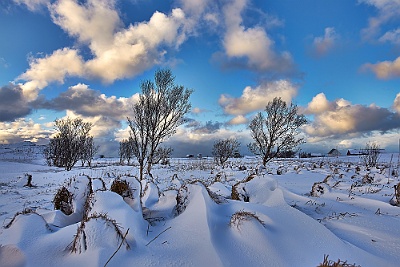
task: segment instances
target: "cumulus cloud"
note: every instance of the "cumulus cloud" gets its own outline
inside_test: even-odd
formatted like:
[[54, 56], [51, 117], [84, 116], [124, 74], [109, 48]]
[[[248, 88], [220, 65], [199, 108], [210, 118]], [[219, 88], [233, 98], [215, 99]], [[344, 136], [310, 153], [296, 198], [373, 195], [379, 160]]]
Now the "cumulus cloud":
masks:
[[[244, 0], [233, 0], [224, 7], [223, 13], [226, 30], [223, 41], [223, 46], [225, 50], [225, 54], [228, 61], [233, 60], [235, 65], [241, 65], [244, 67], [261, 72], [270, 71], [281, 73], [290, 72], [293, 70], [293, 62], [291, 56], [287, 51], [280, 54], [274, 51], [274, 42], [268, 35], [264, 28], [260, 26], [246, 27], [243, 24], [243, 20], [241, 14], [246, 7], [248, 1]], [[218, 60], [224, 60], [224, 58], [219, 55], [217, 55]], [[223, 63], [229, 65], [229, 63]]]
[[223, 109], [226, 114], [235, 115], [242, 115], [247, 114], [254, 111], [261, 110], [265, 108], [269, 101], [272, 101], [274, 97], [281, 97], [285, 102], [290, 102], [297, 92], [297, 88], [289, 81], [283, 80], [276, 81], [265, 83], [254, 88], [248, 86], [244, 89], [242, 94], [239, 98], [235, 98], [231, 96], [225, 94], [220, 96], [219, 100], [219, 104]]
[[21, 85], [25, 97], [30, 100], [36, 99], [40, 90], [47, 86], [51, 82], [58, 82], [62, 84], [66, 76], [83, 76], [84, 72], [83, 59], [78, 55], [78, 51], [70, 48], [63, 48], [55, 51], [50, 55], [46, 56], [43, 58], [31, 58], [29, 64], [30, 66], [28, 70], [17, 78], [19, 80], [26, 80], [27, 82]]
[[309, 102], [307, 107], [303, 112], [303, 113], [308, 114], [320, 114], [329, 110], [335, 109], [334, 108], [335, 103], [332, 103], [328, 101], [324, 93], [320, 93], [313, 97], [313, 98], [311, 102]]
[[399, 57], [393, 61], [384, 61], [373, 64], [369, 63], [364, 64], [361, 68], [362, 71], [369, 71], [373, 72], [376, 76], [377, 78], [382, 79], [388, 79], [400, 77], [400, 57]]
[[[41, 58], [30, 58], [29, 63], [29, 69], [16, 79], [25, 81], [21, 86], [24, 90], [24, 95], [32, 100], [38, 96], [38, 92], [52, 82], [63, 83], [66, 77], [98, 78], [107, 83], [111, 83], [117, 80], [136, 76], [155, 65], [163, 63], [169, 49], [178, 49], [187, 38], [187, 34], [191, 31], [187, 19], [182, 9], [178, 8], [173, 9], [169, 15], [156, 11], [149, 20], [125, 27], [116, 8], [115, 1], [101, 0], [89, 0], [84, 3], [71, 0], [61, 0], [48, 5], [53, 22], [58, 25], [70, 36], [77, 39], [78, 44], [77, 48], [66, 47], [55, 51], [51, 54]], [[89, 58], [83, 58], [80, 48], [87, 46], [90, 51]]]
[[[368, 5], [372, 6], [376, 8], [378, 12], [376, 16], [369, 18], [368, 22], [368, 26], [361, 31], [362, 35], [364, 39], [369, 40], [375, 40], [377, 36], [381, 35], [382, 26], [393, 20], [399, 19], [400, 15], [400, 1], [396, 0], [359, 0], [359, 2]], [[379, 39], [381, 41], [393, 41], [397, 44], [399, 35], [392, 31], [388, 31], [382, 35]], [[395, 37], [395, 39], [392, 38]]]
[[245, 124], [249, 121], [248, 120], [245, 116], [241, 115], [238, 115], [236, 116], [230, 120], [229, 120], [227, 124], [230, 125], [236, 125]]
[[[369, 106], [359, 105], [353, 105], [349, 102], [343, 99], [341, 99], [326, 103], [326, 99], [323, 94], [319, 94], [311, 101], [306, 109], [307, 112], [314, 115], [314, 119], [312, 123], [305, 126], [305, 132], [313, 137], [322, 138], [330, 137], [357, 136], [369, 133], [369, 132], [374, 131], [385, 132], [400, 128], [400, 118], [399, 114], [395, 113], [388, 109], [379, 107], [373, 104]], [[319, 106], [316, 104], [318, 100], [322, 100], [323, 105]]]
[[330, 52], [334, 47], [336, 42], [339, 37], [336, 33], [334, 28], [332, 27], [326, 27], [325, 30], [324, 36], [320, 37], [315, 37], [313, 41], [313, 52], [317, 57], [323, 56]]
[[121, 120], [126, 118], [130, 113], [133, 106], [136, 102], [138, 98], [138, 94], [135, 94], [128, 98], [122, 97], [118, 98], [114, 96], [109, 97], [96, 90], [90, 89], [86, 84], [78, 84], [74, 86], [69, 87], [67, 91], [63, 92], [56, 98], [40, 103], [40, 108], [62, 111], [63, 110], [71, 110], [78, 114], [85, 116], [95, 116], [100, 115], [110, 117]]
[[22, 88], [20, 86], [12, 84], [0, 87], [0, 122], [11, 121], [24, 116], [30, 114], [31, 110], [29, 104], [24, 97]]
[[52, 130], [44, 128], [42, 124], [35, 123], [31, 120], [19, 119], [14, 120], [16, 121], [10, 122], [0, 122], [0, 144], [9, 144], [21, 142], [23, 141], [42, 142], [46, 139], [52, 134]]

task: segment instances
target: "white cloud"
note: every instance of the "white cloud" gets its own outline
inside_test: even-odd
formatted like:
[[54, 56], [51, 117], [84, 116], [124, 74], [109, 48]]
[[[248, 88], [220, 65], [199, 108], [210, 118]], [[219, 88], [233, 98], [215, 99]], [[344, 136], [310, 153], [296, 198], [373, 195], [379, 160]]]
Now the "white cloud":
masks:
[[400, 57], [399, 57], [393, 61], [384, 61], [373, 64], [369, 63], [364, 64], [361, 68], [362, 71], [371, 71], [375, 74], [377, 78], [382, 79], [388, 79], [400, 77]]
[[223, 107], [225, 113], [233, 115], [242, 115], [247, 114], [254, 111], [261, 110], [265, 108], [269, 101], [271, 101], [276, 97], [281, 97], [285, 102], [290, 102], [297, 92], [297, 88], [289, 81], [285, 80], [276, 81], [265, 83], [254, 88], [248, 86], [244, 89], [242, 94], [239, 98], [235, 98], [231, 96], [225, 94], [220, 96], [219, 101], [220, 106]]
[[39, 91], [52, 82], [63, 83], [64, 79], [69, 76], [88, 78], [99, 78], [104, 82], [111, 83], [118, 79], [122, 79], [135, 76], [155, 65], [163, 63], [168, 49], [177, 49], [187, 38], [187, 34], [191, 29], [185, 25], [189, 22], [180, 8], [173, 9], [169, 15], [156, 11], [149, 20], [124, 27], [115, 6], [115, 1], [101, 0], [89, 0], [85, 3], [81, 3], [71, 0], [59, 0], [48, 6], [54, 23], [58, 25], [69, 35], [77, 39], [79, 45], [88, 46], [92, 57], [85, 60], [80, 54], [80, 49], [66, 47], [55, 51], [53, 53], [42, 58], [30, 58], [30, 67], [26, 72], [20, 75], [18, 79], [25, 81], [21, 86], [27, 99], [32, 100], [36, 99]]
[[21, 85], [24, 96], [29, 100], [33, 100], [37, 98], [38, 92], [45, 87], [51, 82], [58, 82], [62, 84], [66, 76], [82, 76], [84, 72], [84, 67], [82, 58], [78, 55], [78, 51], [70, 48], [63, 48], [55, 51], [50, 55], [43, 58], [31, 58], [29, 63], [30, 67], [26, 72], [20, 75], [17, 79], [29, 81]]
[[400, 114], [400, 93], [398, 93], [395, 98], [393, 106], [394, 110], [399, 114]]
[[114, 33], [122, 23], [120, 20], [118, 13], [115, 9], [115, 1], [113, 0], [108, 1], [104, 0], [88, 0], [86, 4], [80, 4], [73, 0], [61, 0], [52, 4], [49, 8], [53, 21], [69, 34], [70, 36], [77, 37], [79, 42], [84, 44], [88, 44], [91, 50], [96, 54], [102, 51], [112, 44], [113, 37]]
[[311, 102], [309, 102], [307, 107], [304, 112], [306, 114], [319, 114], [324, 112], [330, 110], [332, 105], [331, 104], [327, 99], [324, 93], [320, 93], [313, 97], [313, 98]]
[[274, 42], [267, 34], [264, 28], [260, 26], [248, 27], [244, 27], [241, 12], [246, 8], [247, 2], [246, 0], [234, 0], [226, 5], [223, 12], [225, 21], [226, 31], [223, 41], [225, 52], [228, 58], [239, 59], [244, 59], [248, 68], [260, 71], [272, 71], [285, 72], [291, 70], [293, 67], [293, 63], [289, 53], [285, 52], [279, 55], [273, 49]]
[[334, 28], [332, 27], [327, 27], [329, 28], [325, 28], [325, 31], [324, 36], [314, 38], [313, 43], [313, 47], [315, 55], [320, 56], [326, 55], [328, 53], [334, 48], [335, 44], [335, 43], [339, 37], [336, 33]]
[[248, 120], [245, 116], [241, 115], [237, 115], [228, 122], [229, 125], [236, 125], [245, 124], [249, 121]]
[[25, 5], [29, 10], [34, 11], [38, 10], [44, 6], [45, 6], [50, 3], [50, 0], [13, 0], [16, 4], [23, 5]]
[[[381, 35], [381, 31], [382, 26], [388, 23], [389, 21], [398, 20], [400, 16], [400, 0], [359, 0], [359, 2], [375, 7], [379, 13], [375, 17], [371, 17], [368, 22], [368, 26], [362, 30], [362, 35], [364, 39], [369, 40], [376, 40], [377, 36]], [[391, 30], [382, 35], [379, 39], [381, 41], [395, 41], [390, 39], [386, 34], [390, 34]], [[398, 42], [398, 39], [394, 40]], [[383, 37], [386, 35], [385, 39]]]
[[382, 42], [389, 42], [398, 45], [400, 45], [400, 28], [397, 28], [397, 29], [386, 32], [384, 35], [379, 38], [379, 41]]

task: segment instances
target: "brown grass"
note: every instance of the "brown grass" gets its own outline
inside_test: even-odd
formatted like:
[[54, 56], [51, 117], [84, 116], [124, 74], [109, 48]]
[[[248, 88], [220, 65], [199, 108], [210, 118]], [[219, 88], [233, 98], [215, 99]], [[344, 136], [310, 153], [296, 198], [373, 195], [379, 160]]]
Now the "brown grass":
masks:
[[133, 195], [132, 190], [130, 187], [129, 183], [125, 180], [117, 178], [113, 182], [110, 189], [111, 191], [116, 193], [123, 197], [127, 197], [133, 199]]
[[328, 259], [329, 255], [324, 255], [324, 259], [322, 263], [317, 266], [318, 267], [360, 267], [359, 265], [351, 264], [347, 263], [347, 261], [341, 261], [339, 258], [337, 261], [333, 261]]
[[53, 201], [54, 209], [62, 211], [64, 214], [68, 215], [72, 214], [73, 210], [72, 200], [73, 196], [73, 194], [64, 186], [60, 187], [54, 197]]
[[230, 227], [236, 227], [239, 231], [240, 229], [241, 224], [242, 225], [244, 221], [249, 221], [254, 220], [258, 222], [264, 227], [265, 227], [265, 223], [260, 219], [259, 218], [255, 213], [242, 210], [236, 212], [231, 216], [229, 224]]

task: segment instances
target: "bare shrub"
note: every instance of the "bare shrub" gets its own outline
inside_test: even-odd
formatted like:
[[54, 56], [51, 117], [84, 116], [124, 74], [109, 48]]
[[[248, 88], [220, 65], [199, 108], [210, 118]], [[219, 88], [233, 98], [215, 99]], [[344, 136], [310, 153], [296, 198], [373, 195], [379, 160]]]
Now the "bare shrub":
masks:
[[117, 179], [114, 180], [111, 186], [110, 191], [114, 192], [118, 194], [123, 197], [127, 197], [133, 199], [133, 195], [132, 190], [129, 184], [126, 180], [117, 178]]
[[367, 168], [368, 167], [374, 167], [376, 166], [380, 156], [381, 151], [379, 145], [376, 143], [372, 143], [370, 142], [366, 144], [366, 146], [363, 151], [363, 155], [360, 156], [361, 160]]
[[175, 216], [177, 216], [184, 212], [189, 202], [188, 197], [189, 194], [188, 189], [186, 184], [183, 184], [178, 191], [178, 193], [176, 197], [176, 201], [177, 203], [174, 210]]
[[123, 139], [119, 144], [119, 152], [120, 164], [123, 165], [125, 160], [126, 160], [128, 165], [130, 165], [131, 161], [131, 160], [134, 156], [133, 145], [133, 141], [132, 137], [127, 138], [129, 139]]
[[312, 189], [310, 193], [310, 195], [314, 197], [318, 197], [323, 194], [325, 193], [325, 189], [323, 185], [325, 183], [323, 182], [315, 182], [312, 187]]
[[72, 214], [73, 210], [72, 199], [73, 199], [73, 195], [65, 186], [61, 186], [63, 187], [59, 188], [52, 201], [54, 206], [54, 209], [62, 211], [64, 214], [68, 215]]
[[92, 127], [92, 124], [88, 122], [83, 122], [83, 120], [79, 118], [71, 119], [70, 117], [65, 119], [59, 119], [55, 120], [55, 125], [58, 131], [54, 138], [50, 139], [50, 142], [43, 152], [47, 163], [51, 166], [64, 167], [68, 172], [76, 164], [78, 160], [82, 159], [82, 155], [87, 152], [89, 153], [84, 157], [87, 161], [87, 155], [90, 154], [87, 146], [93, 146], [89, 149], [94, 153], [95, 149], [92, 137], [88, 135]]
[[230, 158], [235, 156], [234, 155], [239, 153], [238, 151], [239, 145], [240, 147], [240, 142], [233, 138], [229, 138], [227, 139], [221, 139], [216, 141], [213, 146], [212, 153], [217, 164], [222, 166], [224, 169], [226, 161]]
[[170, 147], [159, 147], [156, 151], [153, 158], [153, 164], [157, 164], [166, 165], [170, 164], [170, 160], [173, 149]]
[[391, 204], [395, 206], [400, 206], [400, 183], [396, 184], [398, 185], [394, 185], [394, 195], [390, 201], [390, 205]]
[[367, 174], [364, 175], [362, 179], [362, 183], [366, 184], [370, 184], [374, 181], [374, 177], [371, 175], [367, 173]]
[[360, 267], [359, 265], [351, 264], [347, 263], [347, 261], [341, 261], [339, 258], [337, 261], [333, 261], [328, 259], [329, 255], [324, 255], [324, 259], [322, 263], [317, 266], [318, 267]]
[[236, 212], [231, 216], [229, 224], [230, 227], [235, 227], [239, 230], [244, 221], [249, 221], [254, 220], [258, 222], [264, 227], [265, 227], [265, 224], [264, 223], [255, 213], [242, 210]]
[[247, 202], [249, 202], [249, 197], [246, 193], [243, 187], [241, 188], [242, 190], [240, 191], [244, 191], [244, 194], [239, 192], [239, 186], [246, 183], [250, 181], [256, 177], [257, 176], [253, 174], [251, 175], [250, 175], [243, 180], [238, 182], [232, 186], [231, 193], [231, 199], [233, 200], [237, 200]]

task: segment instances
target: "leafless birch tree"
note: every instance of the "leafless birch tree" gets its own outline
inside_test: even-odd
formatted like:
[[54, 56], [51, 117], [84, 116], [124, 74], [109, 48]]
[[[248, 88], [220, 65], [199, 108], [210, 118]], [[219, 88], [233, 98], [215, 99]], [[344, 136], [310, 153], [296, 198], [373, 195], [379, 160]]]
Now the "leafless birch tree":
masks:
[[304, 138], [296, 138], [299, 132], [298, 131], [301, 126], [307, 123], [307, 121], [304, 115], [299, 115], [297, 106], [291, 103], [289, 107], [280, 97], [276, 97], [268, 103], [265, 109], [266, 115], [265, 117], [260, 111], [250, 123], [249, 128], [254, 142], [249, 144], [248, 147], [252, 153], [262, 156], [264, 166], [281, 152], [294, 150], [298, 145], [304, 143]]
[[143, 180], [144, 170], [147, 166], [147, 173], [151, 173], [152, 166], [157, 149], [161, 143], [174, 134], [178, 126], [182, 124], [184, 115], [190, 110], [191, 106], [189, 100], [192, 90], [187, 89], [180, 85], [175, 85], [174, 77], [169, 69], [155, 71], [154, 82], [149, 80], [142, 82], [140, 86], [142, 91], [137, 102], [133, 107], [132, 117], [128, 117], [128, 121], [131, 131], [131, 136], [133, 140], [133, 150], [139, 164], [140, 180]]
[[224, 167], [226, 161], [231, 157], [238, 153], [238, 149], [240, 145], [240, 142], [233, 138], [230, 138], [226, 139], [221, 139], [215, 142], [213, 146], [212, 154], [214, 158], [218, 165], [220, 165]]
[[[71, 119], [72, 118], [60, 119], [55, 120], [55, 124], [57, 132], [53, 139], [52, 137], [44, 152], [47, 163], [52, 166], [63, 167], [68, 171], [76, 164], [78, 160], [82, 159], [82, 154], [87, 152], [88, 153], [85, 157], [86, 161], [89, 153], [92, 157], [95, 152], [95, 148], [93, 142], [93, 138], [89, 134], [92, 127], [92, 124], [88, 122], [83, 122], [83, 120], [79, 118]], [[85, 147], [89, 145], [91, 146], [91, 151], [85, 151]]]

